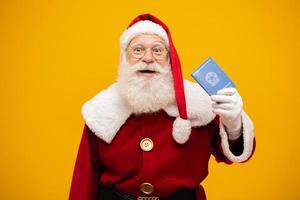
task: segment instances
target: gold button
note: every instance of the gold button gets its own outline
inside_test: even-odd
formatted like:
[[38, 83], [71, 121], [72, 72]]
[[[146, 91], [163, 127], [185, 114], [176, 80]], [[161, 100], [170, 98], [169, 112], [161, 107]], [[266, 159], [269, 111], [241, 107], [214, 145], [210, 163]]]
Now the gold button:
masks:
[[140, 185], [140, 189], [143, 193], [148, 195], [152, 193], [153, 193], [154, 189], [154, 186], [150, 183], [145, 182]]
[[153, 146], [153, 141], [149, 138], [145, 138], [141, 140], [140, 145], [141, 149], [144, 151], [150, 151], [152, 150], [154, 145]]

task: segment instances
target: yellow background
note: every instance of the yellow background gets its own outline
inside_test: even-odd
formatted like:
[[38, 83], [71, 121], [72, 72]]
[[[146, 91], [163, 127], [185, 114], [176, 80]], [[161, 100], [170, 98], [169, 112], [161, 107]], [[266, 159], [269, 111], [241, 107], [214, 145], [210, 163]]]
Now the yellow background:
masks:
[[78, 1], [72, 0], [51, 1], [17, 0], [6, 1], [2, 0], [0, 4], [0, 72], [1, 93], [0, 104], [1, 113], [0, 166], [0, 199], [6, 200], [25, 199], [67, 199], [75, 160], [83, 126], [80, 110], [83, 103], [115, 80], [119, 58], [119, 36], [133, 18], [139, 14], [147, 12], [154, 14], [168, 25], [172, 32], [174, 43], [181, 58], [184, 76], [191, 80], [190, 73], [209, 56], [213, 57], [234, 80], [244, 101], [245, 109], [254, 121], [257, 146], [255, 155], [248, 163], [230, 165], [218, 164], [212, 159], [210, 163], [210, 173], [204, 184], [209, 200], [241, 200], [254, 199], [293, 200], [300, 199], [299, 184], [300, 154], [299, 110], [300, 95], [299, 84], [299, 52], [300, 3], [296, 0], [215, 1], [165, 1], [161, 0], [141, 1], [130, 0], [124, 1]]

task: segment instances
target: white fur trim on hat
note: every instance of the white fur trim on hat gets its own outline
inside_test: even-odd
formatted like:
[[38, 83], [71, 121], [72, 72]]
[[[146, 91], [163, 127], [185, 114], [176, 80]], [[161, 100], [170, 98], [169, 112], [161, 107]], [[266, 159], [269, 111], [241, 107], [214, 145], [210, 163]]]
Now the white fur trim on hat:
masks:
[[120, 45], [123, 50], [125, 50], [132, 39], [136, 36], [142, 34], [156, 34], [162, 38], [165, 42], [168, 49], [169, 45], [169, 43], [168, 36], [165, 30], [160, 25], [148, 20], [142, 20], [144, 21], [140, 21], [134, 24], [124, 31], [120, 38]]
[[180, 144], [183, 144], [187, 142], [191, 133], [191, 122], [188, 120], [183, 119], [178, 116], [174, 121], [173, 123], [173, 127], [172, 134], [175, 141]]

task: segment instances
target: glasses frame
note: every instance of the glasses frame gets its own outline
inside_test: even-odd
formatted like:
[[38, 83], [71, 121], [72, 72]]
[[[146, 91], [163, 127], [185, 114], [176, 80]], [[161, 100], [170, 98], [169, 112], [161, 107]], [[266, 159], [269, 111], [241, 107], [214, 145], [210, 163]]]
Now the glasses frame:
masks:
[[[157, 47], [162, 45], [155, 45], [151, 47], [147, 47], [147, 49], [144, 45], [138, 44], [136, 45], [132, 45], [134, 46], [129, 45], [126, 49], [127, 52], [130, 53], [131, 56], [134, 56], [132, 57], [139, 60], [141, 59], [145, 56], [149, 48], [151, 50], [151, 54], [154, 59], [158, 61], [160, 61], [164, 60], [168, 58], [167, 56], [169, 52], [167, 48], [164, 45], [162, 49], [163, 50], [162, 55], [155, 55], [153, 48]], [[144, 52], [140, 55], [134, 54], [134, 48], [139, 46], [144, 49]]]

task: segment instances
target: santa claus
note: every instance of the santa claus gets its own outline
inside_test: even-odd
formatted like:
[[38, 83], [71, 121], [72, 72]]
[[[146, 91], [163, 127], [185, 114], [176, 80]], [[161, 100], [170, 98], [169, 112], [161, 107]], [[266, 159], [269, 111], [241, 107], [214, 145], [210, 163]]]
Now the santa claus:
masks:
[[148, 200], [152, 199], [171, 200], [183, 199], [188, 200], [202, 200], [206, 199], [201, 183], [208, 174], [208, 162], [212, 154], [218, 162], [224, 162], [230, 164], [234, 162], [245, 162], [252, 156], [255, 146], [255, 141], [253, 133], [253, 125], [249, 117], [243, 110], [242, 98], [234, 87], [220, 90], [217, 95], [210, 96], [197, 84], [182, 78], [180, 62], [173, 43], [169, 29], [162, 21], [149, 14], [143, 14], [134, 19], [120, 37], [121, 57], [117, 82], [100, 92], [83, 105], [82, 112], [85, 124], [74, 170], [69, 199], [74, 200], [118, 200], [141, 199]]

